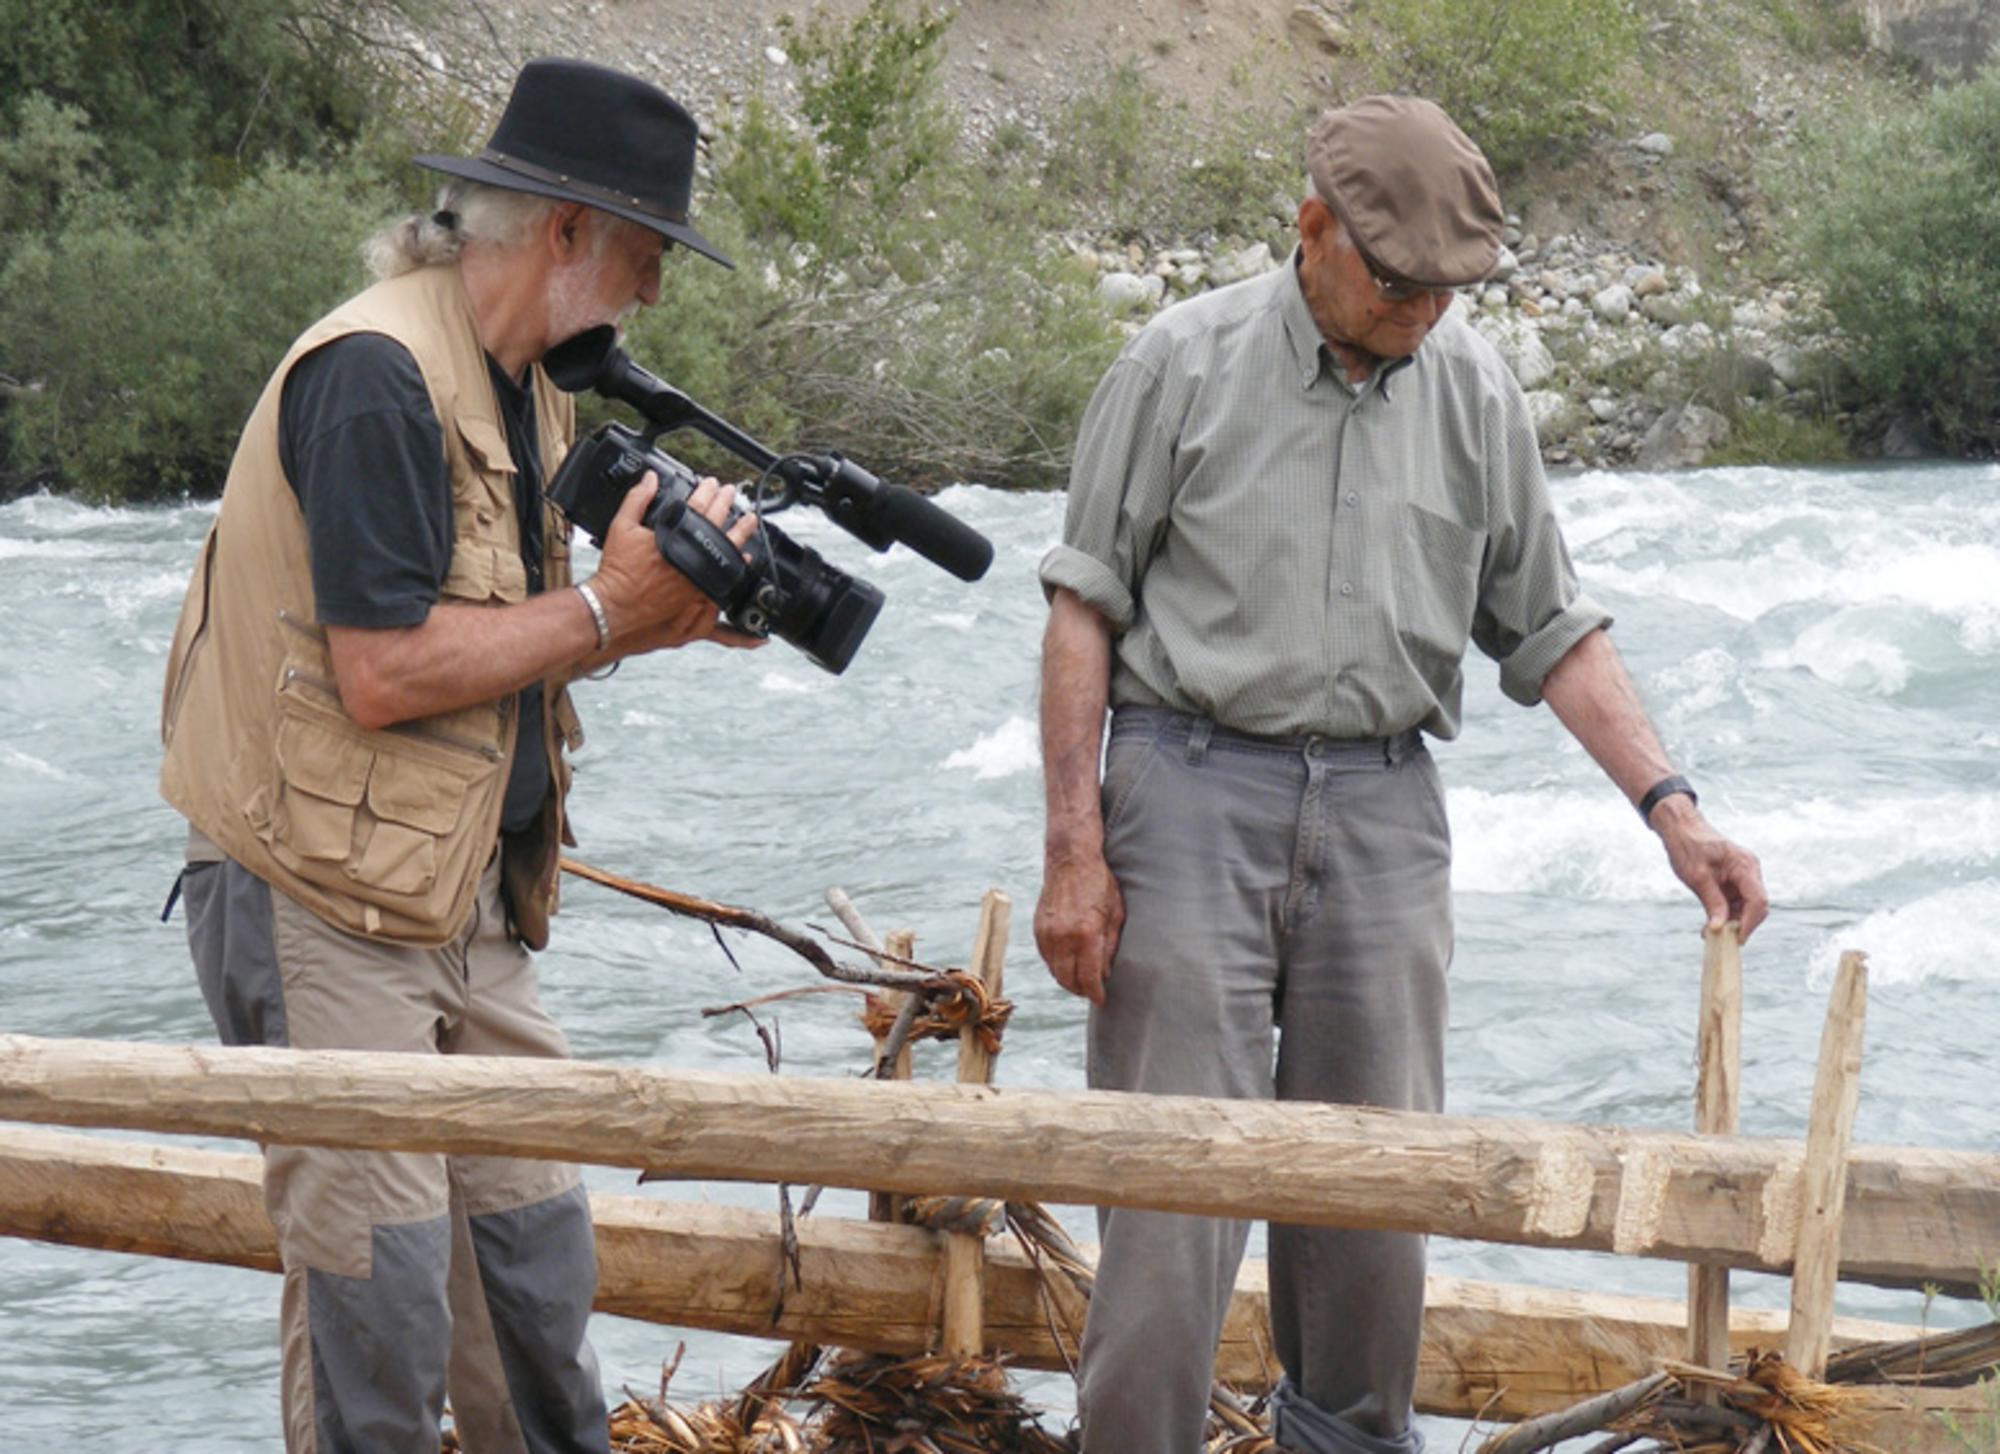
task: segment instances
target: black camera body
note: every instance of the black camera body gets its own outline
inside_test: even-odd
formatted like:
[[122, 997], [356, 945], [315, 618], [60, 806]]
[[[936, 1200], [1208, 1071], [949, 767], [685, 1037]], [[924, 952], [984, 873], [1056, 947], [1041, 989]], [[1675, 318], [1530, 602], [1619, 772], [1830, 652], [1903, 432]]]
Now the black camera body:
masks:
[[[778, 635], [835, 675], [845, 670], [885, 602], [883, 592], [832, 565], [770, 524], [766, 518], [800, 501], [814, 504], [842, 528], [879, 552], [899, 541], [968, 583], [984, 576], [994, 551], [986, 538], [908, 487], [885, 483], [841, 455], [777, 454], [636, 364], [617, 345], [616, 329], [603, 324], [563, 342], [541, 360], [552, 382], [569, 393], [590, 389], [638, 408], [651, 427], [642, 434], [616, 422], [604, 425], [570, 451], [547, 493], [566, 518], [602, 542], [626, 494], [651, 470], [659, 479], [659, 490], [643, 516], [663, 557], [714, 601], [733, 628], [753, 636]], [[691, 470], [655, 445], [660, 434], [691, 427], [763, 472], [752, 503], [759, 526], [743, 551], [688, 503], [699, 481]]]
[[[564, 515], [601, 544], [627, 493], [651, 470], [660, 483], [640, 522], [652, 530], [661, 555], [714, 601], [732, 628], [755, 637], [777, 636], [804, 652], [815, 664], [837, 675], [847, 667], [886, 600], [881, 590], [842, 571], [766, 522], [742, 549], [687, 503], [699, 481], [690, 469], [624, 425], [609, 422], [570, 451], [547, 493]], [[743, 513], [732, 508], [731, 523]]]

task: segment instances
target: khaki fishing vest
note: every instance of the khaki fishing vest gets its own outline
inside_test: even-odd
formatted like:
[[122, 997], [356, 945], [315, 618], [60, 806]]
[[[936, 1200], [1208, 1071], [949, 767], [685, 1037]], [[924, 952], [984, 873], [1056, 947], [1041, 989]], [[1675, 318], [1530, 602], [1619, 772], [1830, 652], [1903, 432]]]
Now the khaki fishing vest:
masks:
[[[516, 696], [378, 730], [362, 729], [341, 706], [323, 628], [316, 622], [303, 512], [279, 462], [279, 406], [285, 379], [301, 357], [338, 336], [378, 332], [406, 346], [421, 371], [442, 429], [452, 495], [453, 543], [442, 599], [499, 607], [528, 595], [513, 493], [514, 466], [468, 299], [455, 265], [419, 269], [375, 286], [343, 304], [300, 336], [267, 384], [239, 441], [214, 525], [203, 544], [172, 642], [164, 688], [162, 794], [221, 851], [342, 930], [392, 942], [434, 946], [452, 939], [468, 919], [482, 872], [493, 856], [518, 725]], [[571, 773], [560, 749], [582, 742], [563, 676], [546, 681], [541, 723], [554, 788], [534, 829], [508, 838], [505, 870], [516, 930], [540, 948], [556, 903], [559, 844], [570, 841], [562, 808]], [[531, 371], [544, 479], [552, 478], [574, 435], [574, 406], [537, 367]], [[571, 582], [566, 525], [550, 510], [545, 519], [545, 588], [556, 591]]]

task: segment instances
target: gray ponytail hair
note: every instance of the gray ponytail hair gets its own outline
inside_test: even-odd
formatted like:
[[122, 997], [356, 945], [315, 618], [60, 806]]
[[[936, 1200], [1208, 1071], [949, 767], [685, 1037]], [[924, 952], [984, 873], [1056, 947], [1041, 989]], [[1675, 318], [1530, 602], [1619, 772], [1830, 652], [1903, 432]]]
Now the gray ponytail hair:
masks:
[[427, 215], [409, 215], [384, 227], [365, 243], [361, 252], [373, 276], [378, 279], [392, 278], [415, 269], [455, 260], [468, 243], [489, 244], [504, 248], [520, 242], [558, 202], [554, 199], [455, 178], [440, 189], [434, 210]]

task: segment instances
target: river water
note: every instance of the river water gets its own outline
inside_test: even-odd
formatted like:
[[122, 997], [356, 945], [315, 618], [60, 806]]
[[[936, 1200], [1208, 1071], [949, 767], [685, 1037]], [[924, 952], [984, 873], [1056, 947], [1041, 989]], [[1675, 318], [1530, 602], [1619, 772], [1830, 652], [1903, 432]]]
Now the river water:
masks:
[[[1866, 949], [1874, 972], [1858, 1138], [1992, 1150], [2000, 1137], [1992, 1064], [2000, 957], [2000, 467], [1937, 465], [1827, 471], [1757, 469], [1566, 476], [1554, 488], [1584, 584], [1618, 616], [1615, 634], [1670, 746], [1717, 824], [1762, 855], [1776, 909], [1747, 952], [1743, 1123], [1747, 1133], [1802, 1136], [1826, 988], [1840, 950]], [[998, 1073], [1004, 1085], [1080, 1086], [1082, 1006], [1056, 991], [1034, 956], [1028, 922], [1039, 879], [1040, 787], [1033, 721], [1041, 605], [1033, 565], [1059, 533], [1062, 499], [960, 487], [941, 498], [998, 544], [989, 579], [966, 587], [902, 550], [876, 558], [820, 521], [787, 519], [787, 528], [886, 589], [890, 603], [845, 678], [827, 677], [782, 643], [749, 656], [703, 648], [636, 663], [580, 692], [589, 730], [574, 807], [584, 858], [609, 869], [800, 922], [830, 923], [821, 891], [842, 885], [875, 927], [913, 926], [921, 955], [962, 963], [984, 889], [1004, 887], [1017, 907], [1006, 967], [1016, 1011]], [[41, 496], [0, 509], [0, 1031], [197, 1043], [211, 1038], [178, 924], [158, 922], [181, 842], [178, 820], [155, 796], [157, 692], [173, 616], [210, 507], [105, 510]], [[1454, 830], [1459, 928], [1448, 1057], [1451, 1110], [1677, 1129], [1689, 1125], [1701, 918], [1628, 808], [1547, 713], [1510, 705], [1475, 657], [1462, 738], [1438, 748]], [[274, 1277], [0, 1240], [0, 1450], [45, 1450], [122, 1429], [119, 1446], [218, 1451], [277, 1447]], [[734, 943], [734, 966], [704, 926], [574, 883], [541, 970], [545, 999], [583, 1058], [762, 1071], [763, 1047], [741, 1017], [703, 1020], [698, 1010], [813, 980], [805, 963], [761, 941]], [[592, 1328], [610, 1389], [651, 1388], [682, 1337], [689, 1345], [674, 1391], [684, 1399], [738, 1387], [770, 1357], [771, 1346], [599, 1317]], [[1437, 1241], [1433, 1266], [1456, 1275], [1679, 1295], [1684, 1274], [1668, 1264]], [[815, 996], [775, 1006], [787, 1070], [845, 1074], [866, 1058], [845, 996]], [[1924, 1314], [1915, 1294], [1843, 1290], [1846, 1311], [1914, 1322]], [[719, 1184], [645, 1191], [770, 1208], [769, 1188]], [[1744, 1299], [1782, 1306], [1782, 1282], [1738, 1277]], [[1071, 1406], [1063, 1381], [1027, 1381], [1059, 1419]], [[1464, 1426], [1427, 1419], [1436, 1448], [1457, 1448]], [[1942, 1303], [1932, 1326], [1974, 1321], [1977, 1309]], [[630, 1172], [593, 1171], [594, 1187], [634, 1191]], [[821, 1211], [853, 1213], [859, 1198], [839, 1194]], [[928, 1074], [949, 1075], [948, 1054], [932, 1049]]]

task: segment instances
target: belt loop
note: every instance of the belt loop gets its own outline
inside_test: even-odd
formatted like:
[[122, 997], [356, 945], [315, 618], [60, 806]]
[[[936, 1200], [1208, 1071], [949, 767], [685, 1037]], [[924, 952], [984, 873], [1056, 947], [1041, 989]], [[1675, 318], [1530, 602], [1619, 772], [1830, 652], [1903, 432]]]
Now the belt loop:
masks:
[[1205, 717], [1197, 717], [1193, 721], [1190, 731], [1185, 754], [1186, 763], [1191, 766], [1200, 764], [1206, 755], [1214, 729], [1213, 721]]

